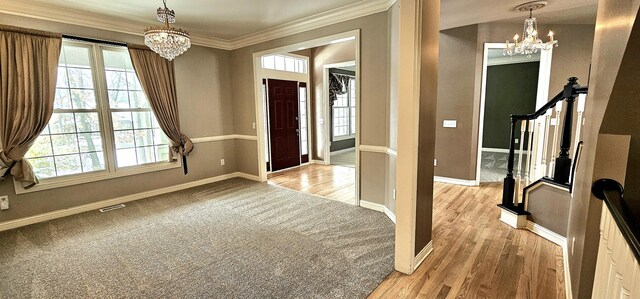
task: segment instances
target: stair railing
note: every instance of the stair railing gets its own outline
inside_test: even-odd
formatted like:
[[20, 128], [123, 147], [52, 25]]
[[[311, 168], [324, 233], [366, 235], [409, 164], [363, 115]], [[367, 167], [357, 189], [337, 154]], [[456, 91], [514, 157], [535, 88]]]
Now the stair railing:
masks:
[[[576, 140], [579, 140], [585, 97], [588, 91], [588, 87], [579, 86], [577, 77], [571, 77], [561, 92], [534, 113], [521, 115], [511, 115], [511, 128], [509, 152], [507, 167], [507, 174], [504, 180], [502, 204], [500, 206], [517, 213], [526, 213], [523, 202], [521, 192], [524, 187], [536, 181], [542, 175], [547, 174], [556, 183], [568, 185], [570, 181], [570, 175], [572, 167], [572, 159], [570, 158], [571, 142], [573, 131], [572, 125], [574, 105], [579, 96], [581, 101], [578, 106], [578, 113], [579, 119], [576, 132]], [[520, 122], [518, 162], [517, 170], [514, 174], [515, 152], [518, 124]], [[547, 166], [549, 143], [551, 143], [551, 161]], [[555, 120], [554, 133], [550, 139], [552, 121]], [[544, 120], [538, 120], [541, 116], [545, 116]], [[555, 155], [559, 148], [559, 154]], [[564, 109], [564, 118], [562, 114]]]

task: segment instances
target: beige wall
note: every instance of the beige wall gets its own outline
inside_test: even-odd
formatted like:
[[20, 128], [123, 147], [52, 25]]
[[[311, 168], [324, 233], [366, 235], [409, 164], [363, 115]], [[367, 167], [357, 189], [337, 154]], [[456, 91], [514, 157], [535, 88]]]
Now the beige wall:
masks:
[[[9, 194], [12, 209], [0, 213], [0, 222], [21, 218], [113, 198], [213, 177], [237, 171], [235, 147], [235, 140], [196, 144], [195, 150], [189, 158], [189, 174], [185, 177], [179, 168], [73, 186], [18, 195], [14, 193], [12, 180], [0, 181], [0, 194]], [[185, 54], [175, 59], [176, 81], [182, 129], [184, 133], [192, 138], [233, 134], [235, 130], [232, 115], [233, 103], [230, 90], [230, 52], [226, 51], [194, 46]], [[74, 26], [7, 15], [0, 15], [0, 22], [4, 24], [36, 29], [59, 32], [66, 34], [109, 40], [141, 44], [142, 37], [122, 34], [89, 28]], [[219, 160], [223, 158], [227, 161], [225, 166], [220, 166]]]
[[322, 124], [318, 120], [323, 119], [325, 114], [323, 99], [324, 93], [324, 75], [323, 71], [325, 65], [351, 61], [355, 61], [356, 57], [356, 41], [350, 41], [337, 44], [332, 44], [311, 49], [311, 58], [312, 62], [310, 67], [311, 75], [313, 79], [310, 87], [311, 93], [311, 110], [312, 131], [313, 159], [324, 161], [326, 157], [324, 157], [325, 153], [325, 136], [327, 133], [325, 129], [326, 122], [331, 122], [326, 118]]
[[[267, 50], [353, 30], [360, 29], [361, 45], [360, 67], [361, 73], [361, 113], [360, 117], [361, 131], [360, 137], [361, 144], [383, 146], [387, 145], [388, 136], [386, 132], [389, 82], [388, 71], [389, 73], [387, 40], [388, 34], [388, 12], [382, 12], [364, 17], [285, 37], [232, 51], [231, 56], [231, 65], [232, 89], [234, 105], [234, 125], [237, 134], [252, 135], [257, 134], [251, 125], [255, 121], [255, 102], [253, 78], [253, 53]], [[363, 173], [363, 176], [371, 176], [372, 179], [362, 177], [360, 189], [377, 194], [385, 194], [385, 158], [381, 155], [373, 155], [365, 158], [361, 161], [361, 169], [374, 169], [375, 173]], [[236, 142], [236, 154], [243, 157], [252, 157], [257, 156], [257, 144], [249, 142]], [[258, 168], [238, 163], [238, 170], [255, 175], [258, 175]], [[384, 196], [374, 199], [365, 199], [380, 204], [384, 204]], [[381, 181], [380, 185], [372, 183]]]
[[[440, 35], [442, 39], [440, 46], [440, 64], [450, 66], [442, 69], [439, 90], [436, 138], [436, 158], [438, 162], [435, 175], [466, 180], [475, 180], [477, 163], [477, 148], [479, 128], [480, 97], [484, 43], [500, 43], [513, 34], [522, 30], [519, 24], [487, 23], [442, 31]], [[550, 29], [556, 31], [560, 46], [553, 49], [550, 89], [550, 95], [556, 95], [566, 83], [567, 77], [574, 76], [581, 78], [580, 83], [586, 85], [589, 71], [593, 37], [594, 25], [559, 25], [548, 24], [540, 26], [540, 32], [546, 32]], [[458, 119], [458, 128], [442, 128], [443, 119]], [[471, 50], [474, 46], [474, 36], [476, 36], [475, 51]]]
[[[639, 49], [627, 47], [633, 29], [634, 39], [640, 31], [637, 15], [640, 4], [640, 0], [600, 0], [598, 6], [598, 15], [593, 46], [592, 67], [589, 94], [585, 114], [586, 123], [583, 130], [583, 137], [584, 145], [582, 157], [577, 169], [570, 215], [568, 230], [569, 257], [569, 267], [574, 298], [590, 298], [593, 281], [599, 237], [599, 225], [602, 205], [601, 201], [591, 195], [591, 185], [595, 179], [602, 178], [602, 170], [595, 169], [599, 148], [601, 148], [599, 135], [605, 114], [607, 110], [618, 77], [625, 51], [635, 52]], [[633, 98], [623, 99], [630, 100], [637, 107], [637, 99]], [[621, 121], [626, 113], [619, 115]], [[575, 242], [575, 246], [570, 245]]]

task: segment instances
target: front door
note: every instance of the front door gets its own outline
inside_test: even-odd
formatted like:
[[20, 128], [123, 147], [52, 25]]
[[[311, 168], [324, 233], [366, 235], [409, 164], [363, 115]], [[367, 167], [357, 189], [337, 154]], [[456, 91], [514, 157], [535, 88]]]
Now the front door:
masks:
[[275, 171], [300, 165], [299, 113], [298, 108], [298, 84], [294, 81], [289, 81], [269, 79], [268, 84], [269, 113], [270, 131], [271, 159], [271, 170]]

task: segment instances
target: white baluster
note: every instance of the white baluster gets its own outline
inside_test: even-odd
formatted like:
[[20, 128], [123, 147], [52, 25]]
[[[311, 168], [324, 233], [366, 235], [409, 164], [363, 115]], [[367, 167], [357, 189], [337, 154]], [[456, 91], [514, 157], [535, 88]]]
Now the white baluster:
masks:
[[528, 142], [526, 150], [527, 155], [526, 166], [525, 181], [525, 185], [529, 185], [530, 183], [531, 175], [532, 151], [531, 151], [533, 139], [533, 132], [534, 124], [535, 120], [529, 120], [528, 123]]
[[545, 115], [545, 123], [543, 140], [542, 157], [541, 167], [540, 171], [541, 175], [542, 176], [546, 175], [547, 171], [547, 163], [548, 149], [549, 139], [550, 123], [551, 117], [553, 113], [553, 110], [549, 110]]
[[527, 121], [522, 120], [524, 121], [521, 121], [521, 135], [519, 141], [518, 165], [516, 181], [516, 186], [514, 202], [517, 204], [521, 203], [520, 194], [521, 187], [522, 171], [522, 163], [523, 149], [526, 127], [527, 129]]
[[561, 117], [563, 106], [563, 102], [561, 101], [556, 104], [555, 113], [556, 111], [555, 120], [555, 124], [552, 150], [551, 155], [551, 161], [549, 165], [548, 174], [549, 172], [549, 177], [553, 177], [554, 173], [556, 154], [557, 156], [557, 148], [560, 136], [559, 137], [559, 132], [562, 120], [562, 115]]

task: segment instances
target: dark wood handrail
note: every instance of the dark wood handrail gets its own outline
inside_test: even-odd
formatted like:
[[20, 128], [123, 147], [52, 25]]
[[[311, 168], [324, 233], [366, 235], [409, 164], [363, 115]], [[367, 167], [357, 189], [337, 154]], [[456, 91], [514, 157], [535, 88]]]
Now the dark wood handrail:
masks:
[[610, 179], [601, 179], [594, 182], [592, 186], [592, 193], [598, 198], [604, 201], [622, 234], [630, 247], [637, 261], [640, 262], [640, 222], [639, 215], [634, 212], [633, 208], [628, 205], [624, 198], [624, 189], [621, 184], [614, 180]]

